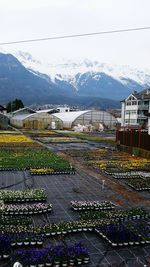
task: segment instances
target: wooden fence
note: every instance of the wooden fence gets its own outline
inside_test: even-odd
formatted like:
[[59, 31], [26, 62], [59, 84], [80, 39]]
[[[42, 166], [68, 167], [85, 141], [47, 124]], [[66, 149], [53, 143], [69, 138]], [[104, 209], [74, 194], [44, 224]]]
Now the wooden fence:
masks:
[[123, 131], [117, 130], [116, 135], [116, 140], [117, 144], [123, 145], [131, 147], [135, 147], [150, 151], [150, 135], [148, 135], [148, 132], [144, 132], [141, 130], [136, 130], [131, 129], [127, 130], [121, 130]]

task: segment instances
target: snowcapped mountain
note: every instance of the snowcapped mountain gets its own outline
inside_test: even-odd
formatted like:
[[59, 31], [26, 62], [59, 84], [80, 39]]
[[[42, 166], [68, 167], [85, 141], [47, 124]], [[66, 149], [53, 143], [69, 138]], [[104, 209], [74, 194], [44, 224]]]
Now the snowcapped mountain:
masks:
[[142, 85], [150, 85], [150, 70], [146, 69], [140, 70], [136, 68], [130, 68], [132, 67], [126, 65], [120, 66], [116, 64], [115, 65], [103, 63], [101, 63], [97, 61], [92, 61], [88, 59], [83, 60], [75, 62], [71, 60], [63, 60], [60, 62], [44, 62], [34, 59], [31, 54], [25, 52], [19, 51], [14, 54], [24, 66], [30, 70], [32, 70], [40, 72], [46, 74], [52, 78], [50, 79], [56, 79], [54, 78], [65, 80], [70, 82], [76, 85], [76, 79], [73, 78], [79, 73], [82, 74], [87, 72], [93, 74], [91, 75], [95, 74], [92, 79], [98, 80], [100, 76], [96, 74], [99, 73], [104, 73], [121, 82], [121, 83], [126, 85], [129, 82], [126, 80], [132, 80]]
[[[86, 97], [96, 97], [107, 98], [119, 101], [128, 95], [134, 90], [140, 91], [145, 88], [150, 86], [150, 70], [146, 69], [140, 70], [136, 68], [132, 68], [129, 66], [122, 66], [103, 63], [86, 59], [75, 62], [71, 60], [62, 60], [58, 62], [52, 62], [47, 59], [46, 61], [42, 60], [36, 59], [30, 54], [26, 52], [18, 51], [12, 51], [11, 54], [13, 54], [29, 72], [43, 79], [52, 86], [54, 86], [57, 94], [56, 88], [61, 92], [68, 97], [73, 97], [77, 96]], [[6, 50], [2, 52], [8, 53]]]
[[66, 88], [68, 92], [76, 92], [80, 95], [89, 96], [97, 96], [101, 97], [114, 99], [119, 100], [125, 97], [129, 94], [134, 90], [140, 91], [142, 89], [150, 86], [150, 70], [139, 70], [136, 68], [131, 68], [128, 66], [122, 66], [114, 65], [103, 63], [97, 61], [93, 61], [86, 59], [81, 61], [63, 60], [60, 62], [43, 62], [35, 59], [28, 53], [22, 52], [20, 51], [14, 54], [26, 68], [33, 72], [38, 73], [39, 76], [42, 73], [47, 75], [44, 76], [47, 80], [48, 78], [57, 85], [61, 87]]

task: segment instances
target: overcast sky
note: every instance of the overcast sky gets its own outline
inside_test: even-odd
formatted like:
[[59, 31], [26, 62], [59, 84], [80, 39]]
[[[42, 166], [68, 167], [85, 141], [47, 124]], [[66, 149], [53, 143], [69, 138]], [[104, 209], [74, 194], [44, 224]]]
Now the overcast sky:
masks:
[[[39, 38], [63, 35], [67, 35], [110, 30], [139, 27], [150, 26], [150, 0], [0, 0], [0, 42], [16, 41], [17, 40]], [[93, 60], [97, 60], [101, 62], [122, 64], [129, 65], [141, 68], [145, 67], [150, 69], [150, 29], [145, 31], [133, 32], [76, 38], [61, 40], [57, 40], [8, 46], [2, 47], [11, 50], [20, 50], [30, 52], [37, 58], [47, 59], [50, 61], [58, 60], [62, 58], [74, 60], [88, 58]]]

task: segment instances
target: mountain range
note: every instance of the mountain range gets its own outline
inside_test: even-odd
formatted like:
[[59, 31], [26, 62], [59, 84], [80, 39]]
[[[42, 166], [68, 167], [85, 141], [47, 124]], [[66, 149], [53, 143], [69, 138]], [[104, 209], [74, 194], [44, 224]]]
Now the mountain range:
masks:
[[42, 62], [33, 58], [29, 53], [19, 51], [12, 54], [0, 53], [0, 95], [1, 103], [9, 101], [15, 98], [21, 98], [25, 104], [31, 104], [35, 103], [42, 104], [46, 103], [57, 104], [64, 104], [84, 106], [89, 108], [93, 107], [100, 108], [118, 108], [120, 105], [120, 101], [134, 90], [140, 91], [142, 89], [150, 86], [150, 70], [144, 70], [132, 69], [127, 66], [114, 66], [104, 63], [100, 63], [97, 61], [91, 61], [87, 59], [79, 62], [68, 61], [56, 62], [57, 63]]

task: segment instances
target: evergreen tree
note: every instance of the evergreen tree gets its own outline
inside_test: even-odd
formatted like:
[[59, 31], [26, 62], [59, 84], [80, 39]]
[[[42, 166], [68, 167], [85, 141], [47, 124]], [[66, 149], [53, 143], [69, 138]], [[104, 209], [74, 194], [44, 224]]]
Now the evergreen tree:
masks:
[[11, 101], [7, 104], [6, 109], [7, 107], [7, 112], [12, 112], [19, 109], [24, 107], [24, 105], [21, 99], [16, 99], [13, 101]]

